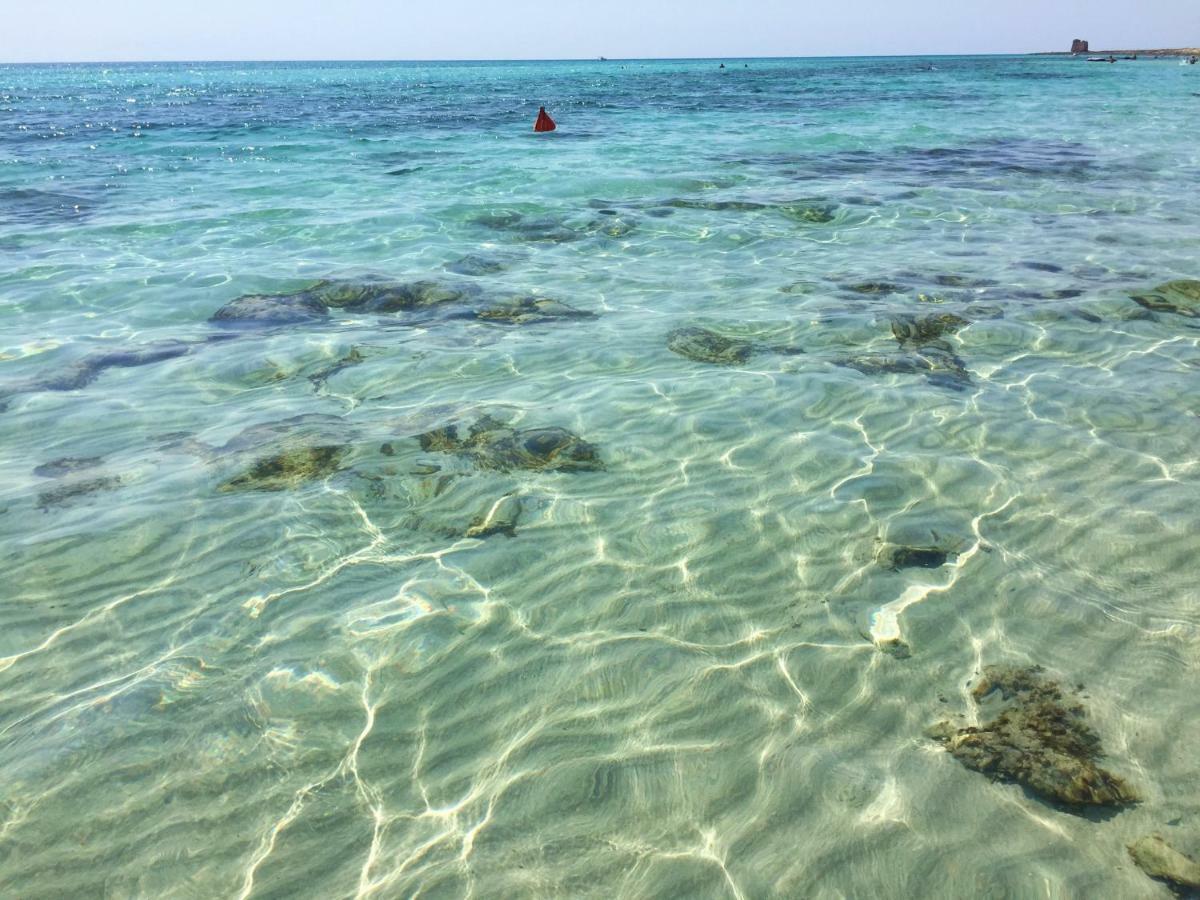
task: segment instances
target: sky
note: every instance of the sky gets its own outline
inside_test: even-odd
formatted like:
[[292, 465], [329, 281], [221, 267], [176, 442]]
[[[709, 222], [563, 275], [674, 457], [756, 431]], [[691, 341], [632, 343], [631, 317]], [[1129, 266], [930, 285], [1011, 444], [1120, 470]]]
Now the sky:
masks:
[[1200, 46], [1200, 0], [423, 0], [0, 0], [0, 62], [168, 60], [382, 59], [461, 59], [721, 57], [997, 53], [1068, 49], [1073, 38], [1087, 38], [1095, 50]]

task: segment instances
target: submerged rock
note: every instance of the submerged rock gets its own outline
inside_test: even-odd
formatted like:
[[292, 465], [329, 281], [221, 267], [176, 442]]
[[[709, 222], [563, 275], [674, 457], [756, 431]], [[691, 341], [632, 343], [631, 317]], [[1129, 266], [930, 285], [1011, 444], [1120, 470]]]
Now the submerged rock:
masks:
[[1174, 888], [1200, 890], [1200, 864], [1171, 846], [1158, 834], [1143, 837], [1132, 844], [1128, 845], [1128, 850], [1135, 863], [1149, 876], [1166, 882]]
[[978, 727], [957, 728], [947, 720], [937, 724], [929, 731], [962, 765], [998, 780], [1018, 783], [1043, 797], [1072, 806], [1124, 806], [1138, 801], [1132, 789], [1119, 777], [1098, 766], [1095, 761], [1103, 755], [1100, 739], [1086, 723], [1084, 708], [1056, 683], [1043, 678], [1041, 667], [988, 667], [971, 695], [978, 703], [997, 693], [1002, 705], [995, 718]]
[[473, 537], [482, 538], [497, 534], [502, 534], [508, 537], [516, 537], [516, 526], [522, 512], [522, 505], [520, 499], [513, 495], [506, 495], [494, 503], [486, 513], [474, 519], [464, 535], [469, 538]]
[[468, 458], [477, 468], [502, 471], [520, 470], [543, 471], [596, 471], [604, 468], [597, 447], [565, 429], [554, 427], [518, 430], [485, 416], [474, 424], [465, 438], [460, 437], [458, 426], [451, 425], [417, 436], [421, 449], [428, 452], [453, 453]]
[[519, 325], [550, 321], [590, 319], [597, 318], [594, 313], [578, 309], [552, 299], [529, 297], [519, 297], [499, 302], [479, 310], [475, 314], [479, 320], [498, 323]]
[[209, 321], [223, 328], [266, 328], [298, 324], [310, 324], [326, 321], [329, 316], [327, 304], [307, 292], [279, 295], [247, 295], [230, 302], [213, 314]]
[[938, 341], [946, 334], [953, 334], [963, 327], [970, 325], [969, 321], [952, 313], [939, 313], [919, 316], [906, 315], [895, 318], [891, 321], [891, 331], [901, 347], [922, 347]]
[[77, 499], [100, 492], [114, 490], [122, 485], [122, 480], [115, 476], [104, 476], [90, 479], [66, 481], [38, 494], [36, 506], [43, 511], [68, 505]]
[[900, 293], [906, 290], [905, 286], [895, 283], [881, 280], [850, 283], [842, 285], [845, 290], [864, 295], [876, 295]]
[[473, 285], [447, 285], [427, 280], [412, 282], [363, 281], [322, 281], [306, 291], [305, 295], [327, 306], [359, 312], [384, 313], [402, 312], [433, 307], [441, 304], [462, 302], [478, 296], [479, 288]]
[[740, 365], [748, 361], [755, 348], [751, 342], [727, 337], [713, 331], [698, 327], [691, 326], [675, 329], [667, 334], [667, 348], [677, 354], [694, 361], [722, 365]]
[[34, 468], [33, 475], [45, 478], [61, 478], [79, 472], [95, 468], [103, 464], [103, 458], [99, 457], [82, 458], [70, 457], [64, 457], [40, 465]]
[[327, 477], [339, 470], [341, 460], [348, 450], [343, 446], [311, 446], [288, 449], [274, 455], [263, 458], [254, 463], [249, 470], [222, 484], [218, 489], [222, 492], [245, 491], [279, 491], [297, 487], [306, 482]]
[[682, 198], [673, 198], [664, 202], [661, 206], [674, 209], [689, 209], [719, 211], [756, 211], [770, 209], [769, 205], [764, 203], [749, 201], [715, 200], [702, 200]]
[[506, 270], [505, 264], [498, 259], [471, 254], [448, 263], [444, 267], [447, 271], [457, 274], [474, 277], [497, 274]]
[[366, 358], [357, 347], [352, 347], [346, 355], [333, 364], [309, 376], [309, 380], [317, 391], [323, 389], [328, 379], [339, 372], [362, 363]]
[[166, 341], [141, 347], [101, 351], [90, 354], [50, 374], [26, 379], [0, 386], [0, 412], [5, 408], [5, 400], [14, 395], [47, 391], [70, 391], [82, 389], [97, 379], [101, 373], [110, 368], [125, 368], [140, 367], [186, 355], [192, 351], [192, 343], [180, 341]]
[[956, 390], [962, 390], [971, 383], [970, 375], [962, 359], [952, 352], [941, 348], [926, 346], [913, 353], [901, 355], [862, 355], [835, 360], [835, 364], [853, 369], [867, 375], [892, 374], [923, 374], [930, 383]]
[[954, 390], [961, 390], [971, 383], [971, 374], [958, 356], [948, 350], [935, 347], [922, 347], [917, 352], [899, 355], [886, 354], [850, 356], [846, 359], [836, 360], [836, 364], [867, 374], [923, 374], [930, 384], [935, 384]]
[[836, 207], [828, 205], [781, 204], [777, 208], [779, 212], [793, 221], [810, 224], [827, 224], [835, 220], [835, 211]]
[[1145, 293], [1130, 295], [1135, 302], [1147, 309], [1163, 312], [1169, 312], [1192, 318], [1200, 317], [1200, 280], [1177, 280], [1160, 285]]
[[897, 545], [885, 545], [881, 548], [878, 558], [879, 565], [894, 571], [909, 568], [938, 568], [944, 565], [954, 553], [944, 548], [934, 546], [920, 547]]
[[673, 198], [660, 204], [660, 208], [739, 212], [776, 211], [793, 221], [809, 224], [825, 224], [835, 220], [834, 206], [816, 201], [797, 201], [781, 203], [768, 203], [753, 201], [729, 200], [709, 200], [686, 198]]

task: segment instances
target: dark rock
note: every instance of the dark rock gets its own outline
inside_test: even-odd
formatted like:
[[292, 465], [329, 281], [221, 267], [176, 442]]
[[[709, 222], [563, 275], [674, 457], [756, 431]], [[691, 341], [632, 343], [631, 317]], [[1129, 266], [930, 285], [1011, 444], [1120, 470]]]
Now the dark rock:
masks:
[[306, 292], [284, 295], [247, 295], [230, 302], [218, 310], [208, 321], [225, 328], [265, 328], [299, 324], [310, 324], [326, 321], [329, 315], [327, 305]]
[[962, 360], [953, 353], [940, 348], [925, 346], [916, 352], [900, 355], [861, 355], [835, 360], [835, 364], [853, 369], [867, 375], [894, 374], [923, 374], [930, 383], [960, 391], [971, 383], [970, 375]]
[[1154, 311], [1169, 312], [1192, 318], [1200, 317], [1200, 280], [1177, 280], [1160, 285], [1148, 292], [1131, 296], [1134, 301], [1145, 308]]
[[99, 457], [84, 458], [64, 457], [37, 466], [33, 471], [34, 475], [45, 478], [60, 478], [97, 467], [103, 463], [103, 459]]
[[1073, 39], [1071, 47], [1071, 53], [1081, 53], [1085, 54], [1089, 52], [1089, 43], [1087, 40], [1079, 39]]
[[1024, 668], [988, 667], [972, 694], [977, 703], [997, 693], [1002, 704], [995, 718], [981, 726], [958, 728], [945, 720], [932, 728], [930, 734], [967, 768], [984, 773], [997, 780], [1015, 782], [1044, 797], [1071, 806], [1122, 806], [1138, 801], [1134, 793], [1122, 779], [1098, 766], [1095, 761], [1103, 755], [1100, 739], [1085, 722], [1084, 708], [1056, 683], [1044, 679], [1040, 667]]
[[550, 321], [593, 319], [597, 316], [593, 313], [578, 309], [552, 299], [529, 297], [521, 297], [499, 302], [476, 312], [476, 317], [483, 321], [507, 324], [522, 325]]
[[906, 288], [902, 285], [885, 281], [867, 281], [842, 285], [843, 289], [856, 293], [868, 295], [877, 295], [903, 292]]
[[1158, 834], [1143, 837], [1127, 847], [1135, 863], [1150, 877], [1164, 881], [1175, 889], [1200, 889], [1200, 864], [1172, 847]]
[[620, 218], [615, 211], [607, 211], [612, 217], [595, 219], [588, 223], [587, 230], [593, 233], [612, 238], [618, 238], [626, 236], [636, 230], [637, 222], [628, 218]]
[[885, 547], [879, 558], [881, 564], [890, 569], [896, 571], [907, 568], [938, 568], [944, 565], [952, 554], [945, 549], [936, 547], [890, 546]]
[[688, 209], [718, 211], [758, 211], [770, 208], [768, 204], [749, 201], [734, 201], [700, 200], [681, 198], [673, 198], [662, 204], [664, 207], [676, 209]]
[[595, 446], [564, 429], [555, 427], [518, 430], [485, 416], [472, 425], [466, 438], [460, 438], [458, 426], [450, 425], [418, 436], [422, 451], [455, 453], [469, 460], [478, 468], [502, 471], [520, 470], [543, 471], [595, 471], [603, 468], [603, 463]]
[[405, 283], [366, 280], [362, 281], [323, 281], [306, 291], [305, 295], [329, 307], [346, 309], [357, 312], [384, 313], [404, 312], [435, 307], [442, 304], [464, 302], [479, 295], [479, 288], [473, 285], [452, 286], [430, 281]]
[[0, 397], [7, 397], [18, 394], [48, 391], [69, 391], [82, 389], [97, 379], [102, 372], [110, 368], [125, 368], [138, 367], [183, 356], [191, 352], [192, 344], [180, 341], [167, 341], [138, 348], [103, 351], [90, 354], [52, 374], [28, 379], [0, 387]]
[[938, 313], [919, 316], [904, 315], [891, 320], [891, 330], [901, 347], [922, 347], [937, 341], [945, 335], [956, 333], [960, 328], [970, 325], [969, 321], [952, 313]]
[[1020, 264], [1024, 267], [1031, 270], [1052, 273], [1061, 273], [1064, 269], [1060, 266], [1055, 264], [1032, 261], [1026, 261]]
[[504, 271], [506, 267], [503, 263], [494, 258], [477, 255], [467, 255], [444, 265], [445, 270], [457, 274], [475, 277], [497, 274]]
[[421, 450], [429, 452], [454, 452], [464, 446], [459, 437], [457, 425], [449, 425], [419, 435], [418, 440]]
[[291, 448], [277, 454], [258, 460], [244, 473], [224, 483], [218, 488], [221, 492], [244, 491], [279, 491], [297, 487], [308, 481], [326, 477], [339, 470], [341, 460], [348, 450], [343, 446], [313, 446]]
[[729, 338], [707, 329], [696, 327], [682, 327], [669, 332], [667, 336], [667, 348], [673, 352], [694, 361], [723, 365], [738, 365], [746, 363], [754, 351], [754, 345], [747, 341]]
[[794, 204], [781, 204], [776, 208], [779, 212], [793, 221], [810, 224], [827, 224], [836, 220], [835, 211], [836, 207], [828, 205], [818, 206]]
[[122, 485], [121, 478], [114, 476], [105, 476], [84, 480], [74, 480], [63, 482], [48, 490], [38, 493], [37, 506], [44, 511], [54, 508], [68, 505], [77, 499], [100, 492], [114, 490]]

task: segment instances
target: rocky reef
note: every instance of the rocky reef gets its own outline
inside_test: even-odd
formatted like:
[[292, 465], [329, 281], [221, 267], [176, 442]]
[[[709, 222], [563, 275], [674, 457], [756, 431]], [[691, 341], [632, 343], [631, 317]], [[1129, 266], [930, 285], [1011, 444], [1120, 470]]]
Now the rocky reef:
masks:
[[995, 717], [978, 727], [958, 727], [946, 720], [930, 728], [930, 735], [964, 766], [998, 780], [1018, 783], [1041, 797], [1071, 807], [1118, 807], [1138, 801], [1134, 791], [1118, 776], [1100, 767], [1096, 761], [1104, 755], [1100, 739], [1087, 723], [1083, 707], [1067, 690], [1045, 677], [1041, 667], [988, 667], [971, 694], [977, 703], [999, 702]]
[[1147, 292], [1131, 295], [1131, 299], [1146, 309], [1158, 312], [1168, 312], [1191, 318], [1200, 317], [1200, 280], [1176, 280], [1159, 285]]
[[451, 453], [461, 456], [480, 469], [500, 471], [518, 470], [576, 472], [604, 469], [597, 447], [565, 429], [557, 427], [516, 429], [485, 415], [471, 426], [463, 438], [457, 425], [450, 425], [422, 434], [418, 438], [421, 449], [427, 452]]
[[[324, 280], [298, 292], [276, 295], [250, 295], [228, 303], [210, 318], [210, 322], [223, 328], [236, 329], [274, 328], [279, 326], [311, 324], [327, 321], [331, 308], [360, 313], [391, 315], [438, 311], [439, 317], [467, 319], [506, 324], [528, 324], [552, 320], [596, 318], [594, 314], [548, 298], [524, 296], [490, 300], [476, 283], [446, 283], [430, 280], [396, 282], [373, 278], [360, 280]], [[465, 257], [446, 268], [457, 268], [469, 274], [483, 274], [490, 270], [486, 261], [477, 257]]]

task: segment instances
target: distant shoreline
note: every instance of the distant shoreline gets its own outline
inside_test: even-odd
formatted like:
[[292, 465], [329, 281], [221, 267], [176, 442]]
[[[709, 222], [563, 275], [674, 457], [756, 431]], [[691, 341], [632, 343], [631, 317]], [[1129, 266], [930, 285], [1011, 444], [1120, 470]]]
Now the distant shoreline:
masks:
[[1178, 57], [1200, 56], [1200, 48], [1179, 48], [1175, 49], [1099, 50], [1091, 50], [1073, 55], [1070, 51], [1045, 51], [1029, 54], [1036, 56], [1062, 56], [1069, 57], [1074, 55], [1085, 56], [1128, 56], [1135, 55], [1149, 57], [1161, 57], [1165, 58]]

